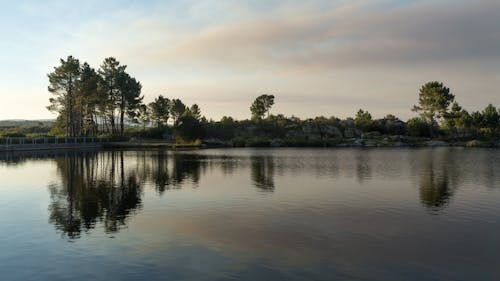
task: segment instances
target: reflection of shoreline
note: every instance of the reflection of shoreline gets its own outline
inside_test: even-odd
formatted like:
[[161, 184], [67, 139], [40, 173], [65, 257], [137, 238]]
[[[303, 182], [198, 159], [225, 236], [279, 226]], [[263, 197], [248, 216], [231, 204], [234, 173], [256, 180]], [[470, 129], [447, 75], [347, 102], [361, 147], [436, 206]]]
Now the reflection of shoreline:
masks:
[[251, 177], [254, 184], [258, 189], [265, 191], [274, 191], [275, 187], [274, 178], [274, 160], [272, 156], [251, 156]]
[[165, 151], [147, 152], [131, 152], [133, 159], [123, 151], [103, 151], [98, 153], [94, 152], [75, 152], [57, 156], [55, 159], [61, 183], [50, 185], [51, 202], [49, 206], [50, 216], [50, 222], [54, 224], [58, 230], [72, 239], [80, 236], [81, 232], [88, 232], [95, 228], [97, 224], [102, 224], [106, 233], [117, 232], [127, 224], [127, 219], [137, 211], [141, 209], [141, 199], [143, 187], [146, 182], [154, 183], [156, 189], [160, 195], [166, 190], [173, 188], [180, 188], [186, 180], [190, 180], [194, 185], [198, 183], [201, 170], [206, 164], [199, 155], [183, 154], [171, 154]]
[[51, 194], [51, 202], [49, 206], [50, 216], [50, 222], [54, 224], [58, 230], [72, 239], [79, 237], [82, 231], [87, 232], [94, 228], [97, 223], [102, 223], [107, 233], [117, 232], [122, 227], [126, 225], [126, 221], [129, 216], [141, 207], [141, 195], [142, 189], [135, 173], [125, 173], [124, 169], [123, 152], [111, 152], [104, 155], [93, 153], [81, 153], [55, 158], [61, 180], [60, 185], [54, 184], [48, 187]]
[[66, 149], [64, 150], [48, 150], [28, 151], [6, 152], [0, 152], [0, 164], [14, 165], [18, 165], [23, 163], [27, 161], [39, 160], [43, 160], [56, 157], [68, 155], [74, 155], [75, 153], [80, 153], [97, 152], [102, 151], [99, 149], [78, 149], [78, 152], [73, 149]]
[[421, 169], [419, 183], [419, 194], [421, 204], [432, 211], [438, 211], [444, 209], [450, 202], [455, 190], [455, 186], [459, 180], [460, 174], [456, 169], [456, 165], [452, 165], [455, 160], [449, 150], [436, 150], [423, 153], [423, 159], [419, 158], [418, 164]]
[[[142, 195], [145, 185], [151, 184], [159, 196], [170, 190], [188, 187], [197, 187], [204, 174], [213, 170], [220, 170], [223, 177], [236, 173], [244, 173], [256, 190], [270, 193], [277, 190], [276, 177], [299, 177], [303, 174], [335, 180], [337, 177], [355, 179], [360, 186], [370, 186], [380, 178], [388, 179], [397, 178], [408, 181], [415, 179], [418, 190], [417, 200], [422, 207], [433, 212], [442, 210], [447, 207], [463, 179], [474, 180], [489, 187], [496, 187], [500, 179], [498, 174], [494, 169], [496, 159], [500, 159], [500, 155], [484, 154], [472, 159], [469, 155], [478, 151], [446, 148], [445, 149], [387, 150], [380, 152], [373, 150], [323, 150], [319, 153], [309, 149], [307, 154], [298, 154], [293, 150], [246, 150], [242, 153], [228, 154], [207, 153], [203, 151], [195, 152], [145, 151], [71, 151], [52, 153], [29, 153], [25, 157], [9, 158], [12, 166], [32, 159], [39, 160], [46, 158], [57, 165], [59, 181], [49, 186], [51, 197], [50, 209], [51, 221], [57, 229], [69, 237], [76, 238], [83, 232], [87, 232], [102, 226], [105, 232], [115, 232], [126, 226], [128, 218], [142, 208]], [[475, 163], [466, 160], [475, 159]]]

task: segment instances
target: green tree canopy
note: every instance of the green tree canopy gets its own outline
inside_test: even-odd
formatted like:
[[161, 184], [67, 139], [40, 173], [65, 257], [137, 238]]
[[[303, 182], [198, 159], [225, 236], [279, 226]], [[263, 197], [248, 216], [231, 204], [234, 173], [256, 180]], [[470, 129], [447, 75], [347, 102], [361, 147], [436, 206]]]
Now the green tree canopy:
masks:
[[66, 129], [66, 136], [74, 136], [77, 134], [74, 120], [75, 118], [74, 108], [76, 103], [76, 85], [80, 77], [80, 61], [72, 56], [68, 56], [66, 60], [60, 58], [60, 65], [54, 68], [53, 72], [48, 74], [49, 82], [48, 91], [54, 95], [55, 97], [49, 99], [50, 103], [48, 110], [64, 113], [64, 122]]
[[186, 110], [187, 109], [185, 104], [179, 99], [173, 99], [170, 104], [170, 113], [174, 121], [174, 126], [176, 126], [178, 122], [180, 117], [183, 115]]
[[363, 130], [365, 130], [370, 127], [373, 121], [372, 122], [372, 117], [370, 113], [361, 109], [359, 109], [356, 115], [355, 120], [355, 125]]
[[167, 98], [166, 98], [161, 95], [159, 95], [154, 101], [149, 104], [151, 119], [156, 123], [158, 127], [166, 126], [168, 122], [169, 116], [169, 112], [171, 101]]
[[433, 128], [437, 126], [440, 119], [444, 117], [447, 112], [450, 105], [454, 100], [454, 95], [450, 93], [450, 89], [444, 86], [443, 83], [437, 81], [433, 81], [425, 84], [420, 88], [419, 94], [418, 105], [415, 105], [412, 110], [420, 113], [421, 118], [427, 121], [431, 126], [431, 135], [435, 134]]
[[268, 95], [264, 94], [256, 98], [250, 108], [252, 115], [252, 119], [256, 119], [258, 120], [262, 119], [265, 114], [269, 116], [269, 112], [271, 108], [274, 104], [274, 95]]
[[190, 113], [195, 119], [200, 120], [201, 120], [201, 110], [199, 106], [197, 104], [193, 104], [190, 108], [189, 111]]
[[482, 112], [482, 127], [492, 130], [498, 128], [500, 117], [497, 108], [491, 104], [488, 104]]

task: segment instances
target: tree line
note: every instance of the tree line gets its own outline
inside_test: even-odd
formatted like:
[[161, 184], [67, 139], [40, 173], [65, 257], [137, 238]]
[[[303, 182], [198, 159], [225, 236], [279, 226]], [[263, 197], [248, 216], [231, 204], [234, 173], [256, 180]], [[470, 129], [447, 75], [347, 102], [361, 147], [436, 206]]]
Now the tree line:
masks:
[[141, 90], [142, 84], [126, 72], [127, 65], [122, 65], [113, 57], [106, 58], [97, 71], [85, 62], [81, 64], [79, 60], [70, 55], [66, 60], [61, 59], [59, 66], [55, 67], [53, 72], [48, 74], [49, 83], [48, 91], [54, 95], [50, 99], [48, 110], [59, 113], [56, 123], [56, 132], [68, 136], [94, 136], [102, 132], [123, 136], [124, 130], [125, 116], [134, 117], [142, 101]]
[[251, 119], [239, 121], [225, 115], [220, 121], [208, 120], [202, 115], [200, 107], [196, 104], [187, 107], [180, 99], [160, 95], [148, 104], [144, 104], [141, 92], [142, 84], [127, 72], [127, 67], [113, 57], [105, 58], [97, 70], [73, 57], [60, 60], [60, 65], [54, 67], [54, 71], [48, 74], [49, 82], [48, 90], [53, 94], [47, 109], [59, 113], [51, 134], [71, 136], [95, 136], [99, 135], [153, 137], [159, 138], [172, 137], [179, 141], [192, 141], [197, 139], [210, 138], [230, 139], [240, 137], [264, 136], [271, 138], [293, 138], [293, 130], [301, 127], [302, 131], [312, 130], [319, 134], [321, 139], [331, 137], [340, 134], [333, 132], [317, 132], [321, 126], [329, 125], [338, 128], [344, 138], [368, 132], [378, 132], [385, 135], [405, 135], [419, 137], [466, 137], [482, 135], [498, 136], [500, 129], [500, 110], [490, 103], [483, 110], [470, 112], [460, 106], [451, 90], [441, 82], [433, 81], [426, 83], [419, 89], [417, 104], [411, 109], [420, 115], [405, 122], [391, 114], [379, 119], [374, 119], [368, 111], [360, 109], [353, 118], [340, 119], [335, 117], [319, 117], [303, 120], [296, 117], [286, 117], [281, 114], [275, 115], [270, 113], [276, 96], [267, 94], [258, 96], [250, 106]]
[[48, 74], [49, 83], [48, 90], [53, 95], [49, 100], [50, 104], [47, 108], [51, 111], [59, 114], [53, 129], [52, 134], [71, 136], [95, 136], [99, 135], [124, 136], [126, 123], [141, 123], [145, 127], [153, 124], [159, 128], [167, 128], [169, 120], [173, 120], [173, 127], [179, 127], [179, 137], [183, 134], [189, 134], [188, 130], [182, 130], [184, 126], [194, 129], [202, 118], [200, 108], [196, 103], [188, 107], [179, 99], [170, 99], [160, 95], [152, 102], [146, 105], [141, 94], [142, 84], [127, 72], [127, 66], [122, 64], [114, 57], [105, 58], [97, 71], [86, 62], [82, 63], [71, 55], [66, 59], [60, 59], [60, 65], [55, 67], [53, 72]]

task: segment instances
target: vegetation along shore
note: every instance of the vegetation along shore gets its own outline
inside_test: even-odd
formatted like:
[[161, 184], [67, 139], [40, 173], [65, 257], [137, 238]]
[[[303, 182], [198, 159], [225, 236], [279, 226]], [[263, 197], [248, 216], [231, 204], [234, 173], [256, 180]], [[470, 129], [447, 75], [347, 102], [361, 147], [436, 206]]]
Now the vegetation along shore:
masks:
[[347, 146], [351, 147], [446, 146], [500, 147], [500, 110], [490, 103], [481, 111], [469, 112], [458, 103], [449, 88], [441, 82], [433, 81], [426, 83], [419, 88], [416, 104], [411, 108], [418, 116], [405, 121], [392, 114], [375, 120], [368, 111], [361, 109], [351, 118], [342, 119], [322, 116], [306, 119], [270, 113], [274, 103], [274, 95], [266, 94], [258, 96], [250, 106], [249, 119], [239, 121], [226, 115], [219, 120], [206, 119], [202, 114], [201, 108], [196, 104], [186, 105], [179, 99], [159, 95], [150, 104], [145, 104], [141, 94], [142, 84], [127, 72], [127, 67], [112, 57], [106, 58], [97, 70], [69, 55], [48, 75], [50, 97], [48, 109], [59, 114], [55, 121], [45, 120], [38, 122], [17, 121], [0, 122], [0, 138], [57, 136], [62, 137], [106, 137], [114, 140], [106, 146], [126, 148], [225, 147], [326, 147]]

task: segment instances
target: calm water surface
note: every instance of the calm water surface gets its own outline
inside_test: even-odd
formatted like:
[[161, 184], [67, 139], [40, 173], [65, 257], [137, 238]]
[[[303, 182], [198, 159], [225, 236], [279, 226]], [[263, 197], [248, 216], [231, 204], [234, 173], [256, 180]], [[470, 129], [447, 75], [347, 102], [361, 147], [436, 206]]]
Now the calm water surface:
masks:
[[0, 280], [462, 280], [500, 280], [500, 150], [448, 148], [429, 149], [234, 149], [181, 152], [135, 151], [68, 152], [55, 154], [0, 154]]

